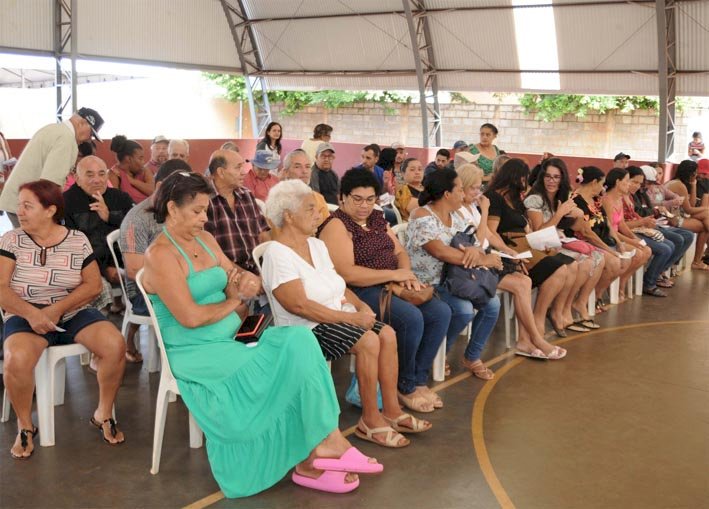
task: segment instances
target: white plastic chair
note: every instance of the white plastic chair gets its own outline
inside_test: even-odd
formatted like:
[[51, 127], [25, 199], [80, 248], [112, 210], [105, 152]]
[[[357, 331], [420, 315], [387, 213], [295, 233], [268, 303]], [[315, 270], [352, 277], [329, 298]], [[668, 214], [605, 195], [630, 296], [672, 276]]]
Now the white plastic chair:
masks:
[[[142, 284], [143, 268], [136, 274], [136, 283], [145, 300], [158, 344], [162, 363], [156, 406], [152, 458], [150, 473], [154, 475], [159, 472], [160, 461], [169, 394], [180, 395], [179, 388], [171, 370], [153, 306]], [[191, 448], [200, 448], [203, 443], [202, 432], [189, 410], [189, 442]]]
[[[6, 422], [9, 420], [10, 410], [10, 403], [7, 395], [7, 391], [4, 386], [3, 391], [2, 407], [0, 413], [0, 422]], [[0, 360], [0, 374], [3, 374], [4, 361]]]
[[327, 205], [328, 209], [331, 213], [339, 209], [339, 205], [328, 203]]
[[403, 219], [399, 210], [392, 202], [391, 206], [387, 207], [392, 209], [396, 217], [397, 223], [397, 225], [404, 223]]
[[[140, 326], [147, 325], [148, 333], [148, 360], [147, 364], [149, 373], [160, 371], [160, 357], [157, 351], [157, 342], [152, 324], [152, 319], [148, 316], [142, 316], [134, 313], [132, 309], [132, 304], [128, 296], [126, 289], [127, 282], [123, 279], [128, 277], [124, 268], [120, 266], [114, 247], [114, 243], [118, 242], [121, 230], [117, 229], [107, 235], [107, 243], [115, 265], [119, 273], [120, 290], [125, 304], [124, 315], [121, 330], [124, 339], [127, 338], [127, 332], [130, 324], [136, 324]], [[140, 331], [137, 331], [138, 337], [140, 337]]]
[[264, 201], [257, 198], [255, 198], [255, 200], [261, 212], [261, 214], [265, 214], [265, 203]]

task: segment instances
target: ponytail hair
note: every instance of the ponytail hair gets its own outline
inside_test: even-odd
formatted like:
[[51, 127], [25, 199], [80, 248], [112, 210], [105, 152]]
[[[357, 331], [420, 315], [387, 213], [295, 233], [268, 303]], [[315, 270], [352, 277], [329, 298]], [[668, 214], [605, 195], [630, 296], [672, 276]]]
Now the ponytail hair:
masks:
[[455, 186], [455, 179], [459, 177], [456, 171], [449, 168], [434, 171], [424, 178], [423, 184], [424, 189], [420, 194], [418, 200], [419, 206], [424, 206], [432, 202], [436, 202], [442, 198], [446, 192], [451, 192]]
[[110, 150], [116, 153], [118, 161], [121, 162], [127, 157], [131, 156], [136, 150], [141, 149], [142, 151], [142, 146], [134, 140], [129, 140], [123, 135], [115, 135], [111, 141]]
[[602, 180], [605, 178], [605, 174], [598, 167], [592, 166], [588, 166], [577, 169], [576, 182], [581, 185], [585, 185], [590, 184], [596, 181]]

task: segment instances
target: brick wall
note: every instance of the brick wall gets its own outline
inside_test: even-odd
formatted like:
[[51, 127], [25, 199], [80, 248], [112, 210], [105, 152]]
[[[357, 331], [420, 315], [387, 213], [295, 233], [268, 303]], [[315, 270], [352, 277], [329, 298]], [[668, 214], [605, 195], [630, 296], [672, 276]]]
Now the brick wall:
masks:
[[[593, 114], [583, 118], [568, 115], [558, 121], [545, 123], [525, 114], [521, 106], [500, 104], [442, 104], [443, 130], [443, 146], [450, 147], [459, 138], [471, 143], [477, 141], [477, 133], [481, 123], [490, 122], [496, 125], [500, 132], [496, 143], [501, 149], [511, 152], [540, 153], [546, 151], [561, 155], [600, 157], [611, 157], [622, 150], [639, 160], [654, 160], [657, 156], [658, 134], [658, 118], [656, 112], [638, 111], [627, 113], [612, 112], [603, 115]], [[385, 145], [398, 141], [414, 146], [421, 146], [421, 118], [418, 104], [390, 104], [366, 103], [331, 110], [312, 106], [292, 116], [281, 115], [282, 105], [272, 105], [272, 115], [284, 125], [284, 136], [288, 138], [304, 138], [312, 136], [312, 128], [320, 122], [334, 126], [333, 140], [366, 144], [376, 142]], [[709, 124], [709, 109], [686, 111], [677, 115], [675, 161], [686, 158], [686, 146], [690, 139], [687, 124]]]

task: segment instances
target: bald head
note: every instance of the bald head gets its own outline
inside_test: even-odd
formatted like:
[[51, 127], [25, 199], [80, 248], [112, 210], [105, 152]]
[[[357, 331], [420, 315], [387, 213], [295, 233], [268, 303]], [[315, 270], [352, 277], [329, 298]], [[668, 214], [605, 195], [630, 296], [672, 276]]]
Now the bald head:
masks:
[[244, 168], [244, 159], [240, 154], [231, 150], [216, 150], [210, 157], [209, 168], [210, 174], [218, 190], [219, 189], [235, 190], [243, 185], [245, 175]]
[[91, 155], [83, 158], [78, 162], [76, 169], [76, 183], [86, 194], [93, 195], [97, 192], [103, 195], [107, 189], [108, 177], [108, 170], [104, 161], [96, 156]]

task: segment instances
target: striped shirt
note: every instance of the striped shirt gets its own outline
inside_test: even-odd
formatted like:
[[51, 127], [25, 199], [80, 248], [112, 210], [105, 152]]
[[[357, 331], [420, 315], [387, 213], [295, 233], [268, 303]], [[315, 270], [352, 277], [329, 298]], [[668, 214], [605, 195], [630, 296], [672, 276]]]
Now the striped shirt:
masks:
[[218, 194], [211, 198], [208, 213], [208, 220], [204, 228], [213, 235], [228, 258], [241, 267], [258, 275], [258, 271], [252, 256], [253, 249], [259, 244], [259, 235], [269, 229], [266, 221], [259, 208], [251, 191], [243, 187], [233, 191], [235, 200], [234, 208], [232, 209], [225, 198]]

